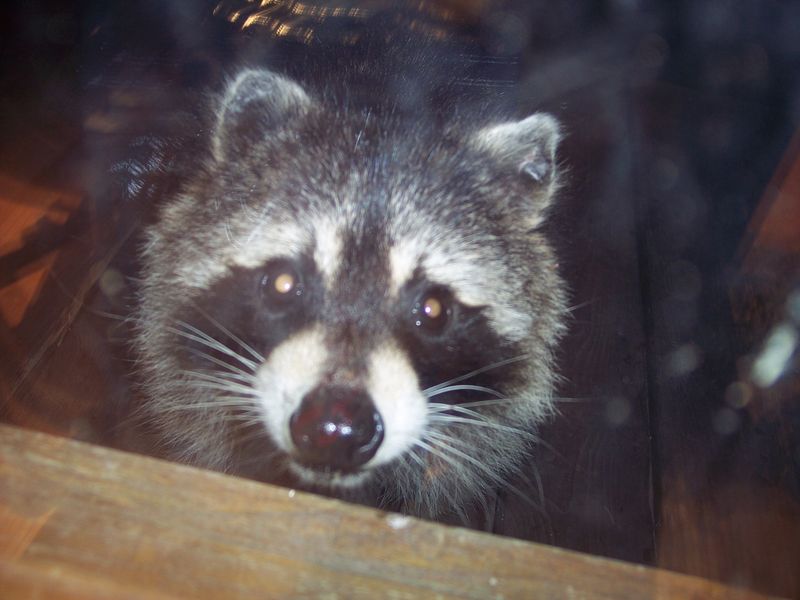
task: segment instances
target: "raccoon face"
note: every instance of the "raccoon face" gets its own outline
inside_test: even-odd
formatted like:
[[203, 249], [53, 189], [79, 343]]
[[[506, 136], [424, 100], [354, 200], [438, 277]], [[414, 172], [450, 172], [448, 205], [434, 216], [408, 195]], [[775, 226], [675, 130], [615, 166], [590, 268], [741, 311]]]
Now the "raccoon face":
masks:
[[326, 104], [293, 82], [271, 72], [249, 70], [233, 80], [219, 103], [210, 143], [210, 154], [179, 196], [170, 200], [146, 240], [137, 337], [147, 409], [178, 458], [273, 481], [284, 471], [303, 486], [346, 495], [346, 490], [364, 490], [422, 516], [435, 516], [500, 484], [522, 455], [540, 421], [551, 411], [554, 348], [563, 328], [565, 293], [551, 249], [539, 228], [557, 184], [554, 157], [559, 132], [553, 118], [538, 114], [521, 121], [479, 126], [456, 119], [434, 132], [401, 120]]

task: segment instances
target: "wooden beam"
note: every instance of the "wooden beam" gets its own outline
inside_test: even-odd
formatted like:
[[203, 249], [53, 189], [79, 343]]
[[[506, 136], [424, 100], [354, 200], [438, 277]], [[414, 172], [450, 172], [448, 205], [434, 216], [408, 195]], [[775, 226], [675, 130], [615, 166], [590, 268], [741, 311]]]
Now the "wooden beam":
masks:
[[701, 579], [389, 514], [324, 498], [11, 427], [0, 424], [0, 586], [6, 598], [32, 597], [63, 598], [285, 598], [308, 597], [345, 598], [692, 598], [758, 598], [762, 596]]

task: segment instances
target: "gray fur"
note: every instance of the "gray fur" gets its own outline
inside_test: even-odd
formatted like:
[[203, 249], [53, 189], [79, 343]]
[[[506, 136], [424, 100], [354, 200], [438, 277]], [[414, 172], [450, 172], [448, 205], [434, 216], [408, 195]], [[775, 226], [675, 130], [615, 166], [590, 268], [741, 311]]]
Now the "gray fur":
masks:
[[[208, 152], [180, 193], [166, 202], [142, 249], [143, 270], [136, 340], [146, 415], [157, 425], [170, 455], [183, 461], [266, 479], [287, 471], [302, 485], [428, 517], [460, 512], [498, 487], [516, 470], [541, 421], [553, 413], [554, 353], [564, 327], [566, 294], [553, 252], [541, 228], [559, 183], [555, 155], [560, 130], [554, 118], [538, 113], [520, 121], [479, 114], [456, 115], [436, 130], [390, 114], [361, 110], [269, 71], [247, 70], [234, 79], [220, 97], [209, 129]], [[239, 348], [233, 360], [244, 373], [230, 380], [230, 367], [199, 381], [182, 366], [175, 349], [189, 337], [210, 342], [222, 325], [201, 317], [187, 326], [182, 316], [202, 302], [213, 286], [241, 268], [256, 269], [276, 256], [298, 257], [311, 254], [326, 278], [316, 318], [281, 348]], [[514, 375], [485, 394], [485, 402], [446, 412], [437, 381], [425, 388], [411, 369], [399, 382], [375, 381], [401, 375], [415, 359], [394, 337], [394, 308], [409, 278], [421, 270], [432, 283], [446, 285], [463, 306], [480, 311], [498, 344], [496, 362], [507, 361]], [[383, 391], [375, 405], [389, 412], [406, 403], [418, 412], [407, 417], [413, 431], [392, 433], [393, 451], [377, 455], [358, 476], [316, 475], [293, 464], [280, 421], [296, 407], [302, 394], [322, 375]], [[266, 468], [253, 469], [253, 456], [243, 460], [232, 403], [245, 407], [272, 453], [254, 459]], [[287, 375], [295, 356], [313, 355], [301, 371]], [[226, 302], [244, 301], [241, 289], [230, 289]], [[294, 390], [270, 396], [275, 389]], [[514, 358], [502, 354], [517, 348]]]

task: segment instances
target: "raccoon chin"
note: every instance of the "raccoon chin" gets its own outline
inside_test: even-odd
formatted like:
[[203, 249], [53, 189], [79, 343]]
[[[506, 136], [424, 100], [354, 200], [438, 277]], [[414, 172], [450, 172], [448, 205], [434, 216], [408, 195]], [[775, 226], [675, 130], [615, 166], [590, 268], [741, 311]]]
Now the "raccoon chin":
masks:
[[332, 491], [339, 489], [352, 489], [361, 487], [371, 479], [371, 472], [363, 470], [356, 472], [348, 473], [332, 470], [322, 470], [312, 469], [290, 460], [288, 467], [289, 472], [298, 480], [301, 485], [316, 489], [320, 489]]

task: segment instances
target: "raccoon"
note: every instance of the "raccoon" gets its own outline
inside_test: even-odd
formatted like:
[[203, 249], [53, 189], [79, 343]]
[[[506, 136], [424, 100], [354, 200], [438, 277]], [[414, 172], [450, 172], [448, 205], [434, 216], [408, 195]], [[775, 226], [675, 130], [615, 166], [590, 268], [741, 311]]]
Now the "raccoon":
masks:
[[180, 461], [434, 519], [465, 512], [488, 498], [518, 471], [542, 421], [554, 413], [555, 352], [564, 328], [567, 296], [553, 249], [542, 228], [560, 182], [556, 153], [561, 131], [555, 118], [541, 112], [516, 121], [485, 106], [479, 110], [453, 110], [444, 119], [416, 119], [402, 111], [367, 109], [336, 93], [266, 68], [245, 68], [229, 80], [211, 110], [205, 151], [185, 183], [162, 206], [141, 247], [142, 270], [135, 337], [145, 417], [154, 425], [168, 455]]

